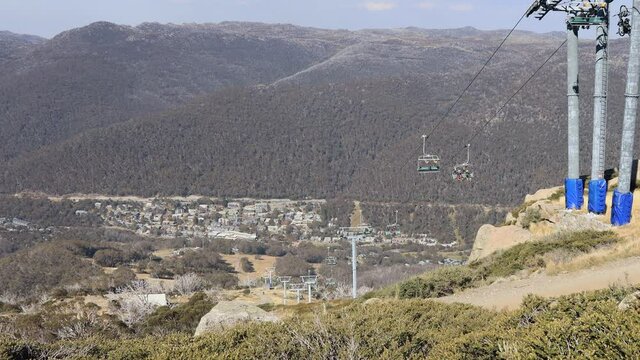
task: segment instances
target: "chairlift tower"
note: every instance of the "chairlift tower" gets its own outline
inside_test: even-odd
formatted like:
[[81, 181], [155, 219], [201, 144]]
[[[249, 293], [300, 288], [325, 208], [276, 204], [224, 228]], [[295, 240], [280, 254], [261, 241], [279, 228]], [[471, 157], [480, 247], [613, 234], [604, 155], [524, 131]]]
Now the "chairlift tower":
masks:
[[619, 184], [613, 195], [612, 214], [611, 223], [617, 227], [630, 223], [632, 215], [633, 195], [631, 185], [633, 163], [635, 130], [639, 93], [640, 72], [640, 0], [634, 0], [631, 12], [631, 24], [629, 30], [629, 22], [626, 18], [629, 14], [629, 9], [621, 8], [619, 35], [625, 35], [630, 32], [630, 47], [628, 64], [627, 81], [625, 96], [625, 105], [619, 169]]
[[580, 125], [579, 118], [579, 72], [578, 49], [578, 32], [580, 28], [589, 28], [596, 25], [597, 31], [596, 58], [594, 96], [594, 115], [591, 182], [589, 184], [589, 212], [602, 213], [606, 210], [606, 201], [607, 184], [604, 178], [607, 113], [608, 73], [608, 37], [610, 13], [609, 4], [614, 0], [606, 0], [602, 2], [589, 1], [535, 0], [527, 12], [527, 16], [535, 15], [537, 19], [542, 20], [549, 12], [558, 11], [567, 13], [567, 70], [568, 102], [568, 175], [565, 181], [565, 204], [567, 209], [579, 209], [583, 206], [584, 186], [580, 176], [579, 159], [580, 161], [579, 136]]
[[305, 290], [306, 286], [304, 283], [292, 283], [290, 286], [291, 290], [295, 291], [296, 292], [296, 296], [297, 304], [300, 304], [301, 292]]
[[307, 275], [305, 276], [301, 276], [301, 279], [304, 285], [307, 287], [308, 291], [308, 303], [311, 303], [312, 293], [312, 287], [316, 285], [317, 281], [317, 275]]
[[578, 210], [582, 208], [584, 201], [584, 184], [580, 176], [580, 118], [579, 83], [579, 27], [573, 26], [567, 19], [567, 66], [568, 128], [568, 168], [567, 177], [565, 180], [565, 208], [571, 210]]
[[329, 246], [327, 256], [325, 260], [326, 265], [329, 266], [330, 272], [330, 277], [326, 279], [326, 287], [335, 285], [335, 280], [333, 276], [333, 269], [337, 264], [337, 258], [334, 256], [330, 256], [330, 248]]
[[264, 273], [263, 277], [265, 281], [265, 287], [270, 290], [273, 289], [273, 275], [275, 271], [275, 269], [274, 267], [270, 267], [265, 270], [265, 275]]
[[352, 266], [352, 298], [355, 299], [357, 298], [357, 252], [356, 241], [355, 237], [353, 237], [351, 243], [352, 241], [352, 256], [351, 260]]
[[287, 283], [291, 282], [292, 277], [290, 276], [281, 276], [277, 278], [283, 285], [283, 305], [286, 305], [287, 293]]

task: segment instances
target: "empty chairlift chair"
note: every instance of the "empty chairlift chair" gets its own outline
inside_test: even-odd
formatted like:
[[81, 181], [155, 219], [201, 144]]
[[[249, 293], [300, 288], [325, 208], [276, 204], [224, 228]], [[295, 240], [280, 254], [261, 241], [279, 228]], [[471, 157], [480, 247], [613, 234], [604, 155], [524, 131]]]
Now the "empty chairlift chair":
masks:
[[426, 140], [427, 136], [423, 134], [423, 154], [418, 158], [417, 171], [420, 173], [434, 173], [440, 171], [440, 160], [439, 156], [426, 153]]
[[461, 164], [455, 166], [452, 172], [452, 178], [455, 180], [460, 182], [472, 180], [474, 176], [473, 172], [473, 168], [470, 162], [470, 143], [465, 146], [467, 149], [467, 161]]

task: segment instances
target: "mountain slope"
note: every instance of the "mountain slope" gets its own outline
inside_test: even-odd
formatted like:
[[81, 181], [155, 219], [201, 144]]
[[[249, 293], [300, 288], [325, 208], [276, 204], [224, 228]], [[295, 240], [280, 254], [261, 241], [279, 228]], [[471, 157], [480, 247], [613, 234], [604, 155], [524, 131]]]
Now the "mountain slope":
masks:
[[[441, 155], [445, 172], [422, 177], [414, 172], [415, 160], [420, 152], [420, 134], [430, 132], [505, 33], [468, 29], [434, 31], [414, 29], [351, 32], [239, 23], [185, 26], [145, 24], [135, 28], [99, 23], [63, 34], [32, 51], [29, 62], [18, 65], [0, 97], [6, 104], [4, 154], [9, 160], [0, 176], [0, 192], [39, 190], [54, 193], [87, 192], [121, 194], [200, 194], [226, 196], [285, 197], [346, 197], [368, 200], [428, 201], [452, 204], [514, 204], [526, 193], [561, 181], [564, 176], [566, 124], [564, 51], [560, 51], [505, 111], [478, 136], [472, 147], [472, 162], [476, 167], [476, 181], [466, 184], [453, 184], [447, 171], [464, 157], [463, 146], [561, 41], [557, 34], [540, 35], [517, 31], [445, 122], [438, 127], [429, 141], [429, 150]], [[615, 166], [622, 113], [626, 41], [612, 43], [610, 118], [607, 166]], [[261, 76], [235, 77], [236, 83], [266, 82], [272, 85], [225, 88], [158, 114], [149, 114], [216, 85], [202, 76], [203, 64], [215, 58], [227, 60], [213, 71], [222, 75], [236, 63], [244, 64], [242, 73]], [[589, 164], [593, 43], [582, 44], [582, 169]], [[37, 80], [44, 63], [52, 68], [42, 80]], [[22, 96], [27, 89], [37, 94], [47, 89], [48, 95]], [[274, 71], [284, 57], [290, 62]], [[128, 121], [124, 114], [143, 114]], [[263, 63], [251, 60], [269, 54]], [[179, 80], [168, 81], [170, 74]]]
[[[516, 203], [527, 192], [559, 182], [563, 178], [566, 129], [562, 55], [558, 54], [549, 65], [506, 110], [502, 116], [484, 130], [472, 146], [472, 161], [476, 168], [476, 181], [466, 184], [452, 183], [448, 169], [465, 157], [461, 147], [482, 125], [546, 56], [532, 57], [530, 52], [516, 44], [495, 67], [490, 68], [448, 120], [434, 132], [428, 147], [443, 158], [445, 172], [427, 176], [415, 174], [414, 163], [420, 151], [420, 135], [431, 130], [471, 75], [467, 72], [431, 72], [406, 78], [394, 77], [311, 85], [282, 82], [274, 86], [220, 91], [159, 115], [149, 116], [97, 131], [87, 132], [70, 140], [12, 161], [4, 170], [2, 186], [5, 191], [40, 190], [52, 193], [87, 192], [141, 194], [202, 194], [222, 196], [293, 197], [332, 197], [344, 195], [365, 200], [434, 201], [438, 202], [500, 204]], [[615, 165], [622, 107], [622, 65], [614, 63], [612, 67], [610, 142], [607, 161]], [[590, 126], [583, 126], [583, 170], [589, 161]], [[583, 105], [583, 123], [588, 124], [591, 115], [589, 103]], [[539, 51], [548, 54], [553, 50], [542, 42]], [[585, 86], [583, 99], [589, 99], [591, 90]]]
[[[252, 30], [255, 26], [247, 24], [244, 31], [233, 25], [174, 26], [170, 25], [146, 24], [135, 27], [122, 26], [109, 23], [95, 23], [86, 27], [65, 32], [32, 48], [27, 52], [7, 63], [0, 75], [0, 107], [5, 115], [0, 118], [0, 160], [10, 159], [48, 144], [57, 142], [88, 129], [103, 127], [149, 113], [167, 109], [195, 96], [205, 94], [220, 88], [268, 83], [297, 72], [331, 55], [339, 44], [325, 40], [314, 35], [307, 39], [291, 39], [278, 34], [278, 26], [257, 26], [264, 31]], [[12, 50], [0, 43], [0, 53]]]
[[[49, 40], [12, 35], [0, 36], [0, 62], [4, 53], [11, 54], [0, 73], [0, 109], [4, 110], [0, 122], [0, 161], [8, 160], [50, 144], [62, 141], [85, 130], [102, 127], [173, 107], [198, 96], [229, 87], [288, 82], [311, 84], [349, 81], [392, 76], [410, 76], [428, 73], [447, 73], [471, 66], [479, 61], [504, 34], [500, 32], [481, 32], [469, 29], [455, 31], [429, 31], [416, 29], [351, 31], [314, 29], [285, 25], [271, 25], [255, 23], [230, 23], [195, 25], [164, 25], [148, 23], [134, 27], [98, 22], [85, 27], [67, 31]], [[517, 33], [513, 40], [540, 44], [545, 38], [527, 33]], [[32, 44], [16, 49], [16, 42]]]
[[30, 49], [36, 45], [43, 43], [45, 39], [36, 36], [17, 34], [6, 31], [0, 31], [0, 64], [12, 60], [19, 58], [25, 54]]

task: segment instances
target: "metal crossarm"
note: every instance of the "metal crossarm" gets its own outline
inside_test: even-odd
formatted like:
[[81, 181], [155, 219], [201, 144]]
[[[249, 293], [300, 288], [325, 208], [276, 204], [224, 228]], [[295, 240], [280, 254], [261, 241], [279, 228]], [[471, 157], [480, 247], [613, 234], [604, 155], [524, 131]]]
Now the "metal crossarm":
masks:
[[532, 4], [527, 11], [526, 16], [528, 17], [536, 13], [535, 19], [536, 17], [539, 21], [546, 16], [549, 12], [553, 11], [557, 11], [556, 7], [564, 0], [554, 0], [550, 1], [544, 0], [535, 0]]

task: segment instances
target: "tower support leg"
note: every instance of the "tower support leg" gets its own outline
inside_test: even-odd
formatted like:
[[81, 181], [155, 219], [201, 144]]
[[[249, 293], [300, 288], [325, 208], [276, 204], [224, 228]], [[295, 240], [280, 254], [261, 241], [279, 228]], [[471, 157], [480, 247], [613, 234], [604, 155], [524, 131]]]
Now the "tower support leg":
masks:
[[584, 201], [584, 186], [580, 176], [579, 164], [580, 160], [579, 137], [580, 128], [579, 113], [579, 77], [578, 44], [578, 36], [579, 28], [571, 25], [567, 21], [567, 75], [568, 97], [568, 175], [565, 181], [565, 204], [567, 209], [581, 209]]
[[640, 72], [640, 0], [634, 0], [631, 11], [632, 21], [631, 19], [632, 26], [625, 98], [625, 107], [621, 145], [619, 172], [619, 183], [618, 188], [614, 191], [611, 220], [612, 224], [616, 226], [621, 226], [630, 223], [632, 216], [633, 196], [631, 184], [632, 180], [635, 130], [639, 92]]
[[606, 212], [606, 203], [607, 183], [604, 177], [606, 138], [607, 114], [608, 62], [608, 20], [605, 23], [597, 27], [595, 76], [594, 101], [593, 145], [592, 152], [592, 159], [591, 180], [589, 184], [589, 212], [597, 214], [602, 214]]

